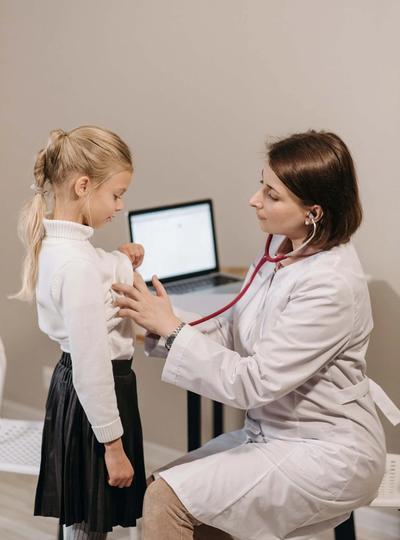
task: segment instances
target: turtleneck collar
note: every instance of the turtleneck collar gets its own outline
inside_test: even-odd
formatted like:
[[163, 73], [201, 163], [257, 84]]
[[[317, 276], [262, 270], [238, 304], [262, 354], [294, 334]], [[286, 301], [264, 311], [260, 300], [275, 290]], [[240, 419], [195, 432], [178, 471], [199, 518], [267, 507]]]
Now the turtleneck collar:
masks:
[[92, 227], [75, 222], [69, 221], [44, 219], [43, 224], [45, 229], [46, 237], [57, 238], [61, 238], [73, 240], [87, 240], [93, 235], [94, 231]]

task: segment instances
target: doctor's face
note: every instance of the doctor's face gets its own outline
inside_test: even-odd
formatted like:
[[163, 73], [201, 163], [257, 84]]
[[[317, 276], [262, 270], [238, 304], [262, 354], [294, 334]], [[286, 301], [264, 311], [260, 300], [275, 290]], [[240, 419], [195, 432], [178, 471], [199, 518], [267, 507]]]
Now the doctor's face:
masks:
[[308, 210], [302, 203], [283, 183], [276, 175], [267, 163], [262, 170], [261, 188], [250, 198], [249, 204], [255, 208], [261, 230], [266, 233], [284, 235], [292, 240], [302, 240], [307, 234], [307, 228], [305, 224]]

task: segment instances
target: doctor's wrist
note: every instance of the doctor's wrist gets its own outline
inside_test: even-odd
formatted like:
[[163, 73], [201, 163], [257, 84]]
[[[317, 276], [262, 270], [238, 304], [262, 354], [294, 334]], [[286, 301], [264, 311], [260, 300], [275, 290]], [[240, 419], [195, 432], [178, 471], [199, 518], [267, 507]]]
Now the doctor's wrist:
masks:
[[165, 348], [169, 351], [170, 350], [175, 339], [186, 324], [185, 322], [180, 322], [180, 324], [174, 329], [172, 333], [171, 333], [165, 338], [165, 342], [164, 344]]
[[160, 334], [160, 336], [166, 338], [170, 335], [175, 331], [177, 327], [182, 324], [182, 322], [179, 318], [175, 317], [172, 317], [165, 325]]

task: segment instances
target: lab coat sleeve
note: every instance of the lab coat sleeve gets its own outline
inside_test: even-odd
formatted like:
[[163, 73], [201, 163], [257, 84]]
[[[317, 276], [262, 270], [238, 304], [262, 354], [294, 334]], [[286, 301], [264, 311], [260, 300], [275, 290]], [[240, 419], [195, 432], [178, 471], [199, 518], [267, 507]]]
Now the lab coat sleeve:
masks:
[[[205, 322], [196, 326], [197, 331], [202, 333], [215, 342], [220, 344], [229, 349], [232, 349], [233, 345], [232, 318], [219, 317]], [[165, 348], [165, 339], [157, 335], [150, 333], [145, 333], [144, 350], [147, 356], [166, 358], [168, 352]], [[176, 316], [182, 321], [187, 323], [201, 318], [202, 316], [198, 314], [190, 312], [174, 307], [173, 310]]]
[[[233, 349], [233, 332], [232, 311], [225, 316], [220, 316], [195, 326], [202, 334], [207, 336], [214, 341], [229, 349]], [[182, 312], [182, 310], [176, 310], [177, 315], [183, 322], [190, 322], [202, 318], [202, 315], [186, 312]]]
[[336, 357], [346, 346], [351, 336], [354, 314], [354, 304], [351, 289], [343, 279], [333, 275], [325, 276], [303, 282], [295, 288], [286, 307], [275, 322], [266, 321], [262, 337], [255, 343], [253, 355], [243, 357], [220, 344], [214, 342], [194, 328], [185, 326], [174, 341], [164, 367], [162, 378], [165, 381], [234, 407], [244, 409], [257, 408], [279, 399], [298, 387]]
[[53, 294], [58, 297], [58, 303], [61, 307], [61, 313], [67, 330], [72, 364], [73, 384], [80, 402], [87, 416], [97, 440], [102, 443], [114, 440], [122, 436], [123, 430], [117, 405], [109, 346], [105, 312], [104, 297], [100, 274], [92, 262], [84, 260], [76, 260], [65, 265], [57, 276], [53, 285]]

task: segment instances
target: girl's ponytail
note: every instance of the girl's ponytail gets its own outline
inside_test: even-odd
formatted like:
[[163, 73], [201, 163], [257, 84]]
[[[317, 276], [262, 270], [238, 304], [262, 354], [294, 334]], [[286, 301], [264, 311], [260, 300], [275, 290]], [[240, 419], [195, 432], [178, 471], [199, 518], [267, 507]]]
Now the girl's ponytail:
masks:
[[38, 268], [38, 259], [44, 232], [43, 220], [45, 216], [46, 210], [45, 188], [46, 182], [45, 170], [46, 150], [43, 149], [38, 152], [34, 168], [35, 183], [30, 187], [34, 192], [33, 198], [26, 203], [21, 212], [18, 225], [19, 236], [26, 248], [26, 253], [23, 265], [22, 274], [22, 287], [18, 293], [10, 297], [24, 301], [32, 301], [36, 284]]

